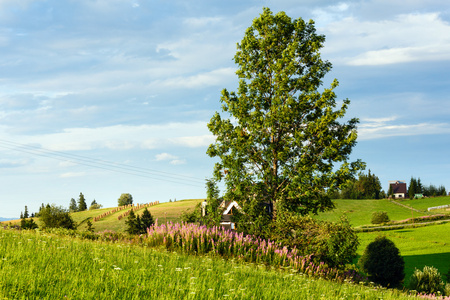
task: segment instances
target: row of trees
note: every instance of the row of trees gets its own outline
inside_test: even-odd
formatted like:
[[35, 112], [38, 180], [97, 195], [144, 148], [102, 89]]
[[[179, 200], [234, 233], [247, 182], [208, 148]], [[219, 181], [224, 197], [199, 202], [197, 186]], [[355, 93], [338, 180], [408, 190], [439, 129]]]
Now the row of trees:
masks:
[[[74, 198], [71, 198], [69, 206], [69, 211], [71, 212], [75, 212], [84, 211], [88, 209], [86, 201], [84, 195], [80, 192], [78, 203], [77, 202]], [[102, 205], [98, 204], [95, 199], [94, 199], [89, 207], [89, 210], [98, 209], [102, 207]]]
[[409, 184], [408, 193], [409, 198], [414, 198], [416, 194], [421, 194], [425, 196], [431, 197], [438, 196], [443, 196], [447, 195], [447, 192], [444, 186], [442, 185], [438, 187], [431, 184], [427, 186], [422, 185], [420, 178], [416, 178], [412, 177]]
[[379, 199], [387, 197], [385, 193], [382, 189], [381, 183], [378, 177], [374, 174], [373, 174], [369, 168], [368, 174], [360, 173], [357, 180], [352, 180], [348, 182], [342, 190], [329, 190], [328, 195], [333, 199]]

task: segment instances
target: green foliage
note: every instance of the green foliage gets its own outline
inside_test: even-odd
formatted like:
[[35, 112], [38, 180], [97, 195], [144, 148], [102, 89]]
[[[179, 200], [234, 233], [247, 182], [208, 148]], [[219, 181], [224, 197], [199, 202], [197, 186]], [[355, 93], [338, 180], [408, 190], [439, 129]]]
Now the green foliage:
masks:
[[72, 212], [76, 212], [78, 211], [78, 207], [76, 202], [74, 198], [71, 198], [69, 207], [69, 211]]
[[388, 215], [387, 212], [383, 211], [379, 212], [373, 212], [372, 215], [371, 223], [374, 224], [380, 224], [389, 222], [390, 220]]
[[[447, 282], [450, 283], [450, 267], [445, 275], [444, 273], [444, 277]], [[446, 294], [449, 295], [450, 297], [450, 294]]]
[[263, 12], [246, 31], [234, 58], [238, 66], [237, 75], [240, 80], [237, 92], [222, 91], [222, 111], [230, 117], [224, 119], [217, 111], [210, 121], [207, 128], [216, 136], [216, 142], [210, 145], [207, 151], [208, 155], [219, 159], [214, 168], [214, 180], [224, 180], [226, 187], [224, 199], [237, 201], [245, 214], [255, 226], [255, 233], [260, 226], [256, 222], [268, 223], [272, 219], [265, 216], [266, 212], [261, 206], [272, 201], [275, 213], [295, 212], [303, 215], [320, 212], [333, 207], [333, 203], [326, 194], [326, 188], [338, 188], [364, 166], [361, 161], [349, 163], [348, 159], [357, 137], [356, 128], [358, 120], [353, 118], [346, 123], [337, 122], [344, 116], [350, 102], [347, 98], [338, 109], [334, 89], [339, 85], [336, 79], [321, 94], [318, 90], [326, 73], [331, 69], [331, 63], [321, 59], [319, 50], [323, 47], [325, 37], [316, 33], [314, 21], [306, 22], [301, 18], [293, 20], [283, 12], [274, 15], [267, 7]]
[[133, 198], [131, 194], [127, 193], [122, 193], [118, 200], [118, 206], [123, 206], [133, 204]]
[[201, 213], [201, 203], [198, 203], [193, 210], [186, 210], [181, 213], [181, 221], [187, 223], [195, 223], [200, 222], [201, 218], [202, 218]]
[[358, 264], [364, 272], [368, 274], [368, 278], [372, 281], [385, 287], [398, 287], [402, 282], [404, 278], [404, 261], [398, 249], [392, 241], [383, 236], [379, 236], [367, 246], [363, 254], [359, 259]]
[[21, 229], [34, 229], [38, 228], [38, 225], [34, 222], [33, 218], [32, 218], [28, 220], [24, 218], [22, 218], [21, 221], [21, 226], [20, 224]]
[[97, 203], [95, 199], [91, 202], [90, 208], [89, 206], [89, 210], [99, 209], [102, 208], [102, 205]]
[[83, 194], [80, 192], [78, 203], [78, 211], [83, 211], [87, 210], [87, 205]]
[[28, 218], [29, 218], [29, 214], [27, 206], [25, 206], [25, 210], [23, 216], [25, 219]]
[[59, 227], [69, 229], [75, 229], [76, 225], [69, 213], [64, 208], [53, 205], [51, 207], [49, 204], [44, 208], [40, 210], [39, 216], [44, 228], [57, 228]]
[[143, 234], [146, 233], [147, 229], [155, 223], [153, 217], [146, 207], [141, 217], [141, 232], [139, 232]]
[[341, 194], [341, 198], [346, 199], [381, 199], [381, 189], [382, 189], [380, 181], [378, 177], [371, 173], [371, 171], [369, 168], [368, 174], [360, 173], [358, 180], [349, 182], [343, 190]]
[[324, 262], [333, 267], [341, 267], [351, 262], [356, 256], [356, 251], [359, 244], [357, 235], [352, 229], [345, 216], [341, 217], [341, 221], [335, 223], [315, 220], [308, 216], [290, 216], [277, 219], [271, 232], [271, 239], [281, 243], [291, 249], [296, 248], [303, 255], [313, 255], [316, 262]]
[[414, 290], [421, 293], [432, 294], [436, 294], [438, 293], [443, 294], [445, 291], [445, 284], [442, 280], [439, 270], [433, 267], [425, 266], [422, 270], [416, 269], [411, 277], [409, 285], [409, 290]]
[[412, 177], [411, 178], [408, 190], [408, 194], [410, 199], [413, 199], [416, 193], [417, 194], [422, 194], [423, 192], [423, 187], [421, 183], [420, 178], [416, 179]]
[[86, 230], [90, 232], [94, 232], [94, 228], [92, 223], [89, 219], [87, 222], [87, 228]]
[[219, 189], [215, 180], [208, 179], [206, 182], [207, 195], [205, 211], [205, 215], [201, 219], [203, 223], [210, 227], [213, 226], [218, 226], [220, 222], [221, 218], [221, 211], [218, 206], [223, 202], [223, 198], [219, 197]]
[[145, 234], [148, 228], [154, 224], [154, 221], [152, 216], [148, 210], [146, 207], [141, 218], [140, 216], [135, 214], [133, 210], [131, 210], [129, 215], [125, 223], [127, 227], [125, 231], [130, 234], [134, 235], [139, 234]]

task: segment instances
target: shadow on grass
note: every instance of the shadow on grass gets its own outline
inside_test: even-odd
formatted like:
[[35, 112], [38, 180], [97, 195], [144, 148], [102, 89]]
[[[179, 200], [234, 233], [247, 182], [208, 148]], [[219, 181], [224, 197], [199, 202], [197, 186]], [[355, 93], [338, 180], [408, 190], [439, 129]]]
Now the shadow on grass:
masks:
[[403, 256], [405, 263], [405, 285], [407, 285], [411, 276], [416, 268], [422, 270], [424, 266], [432, 266], [438, 269], [441, 274], [442, 275], [446, 274], [450, 268], [450, 251], [445, 253], [429, 254], [417, 255]]
[[[415, 255], [403, 256], [405, 264], [405, 273], [404, 284], [406, 287], [409, 283], [410, 278], [416, 268], [422, 270], [424, 266], [432, 266], [438, 269], [443, 279], [446, 279], [442, 276], [450, 270], [450, 251], [445, 253]], [[352, 262], [356, 265], [361, 255], [358, 255]]]

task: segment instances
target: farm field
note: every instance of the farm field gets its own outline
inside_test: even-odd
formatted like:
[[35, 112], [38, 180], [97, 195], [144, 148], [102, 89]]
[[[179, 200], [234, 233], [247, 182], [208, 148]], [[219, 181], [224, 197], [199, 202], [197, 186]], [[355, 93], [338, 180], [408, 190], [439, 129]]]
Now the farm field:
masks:
[[308, 277], [292, 273], [288, 270], [269, 270], [263, 266], [205, 256], [188, 256], [156, 249], [126, 244], [82, 240], [31, 231], [17, 231], [0, 229], [0, 299], [6, 299], [186, 299], [381, 299], [417, 299], [411, 296], [395, 291], [328, 281]]

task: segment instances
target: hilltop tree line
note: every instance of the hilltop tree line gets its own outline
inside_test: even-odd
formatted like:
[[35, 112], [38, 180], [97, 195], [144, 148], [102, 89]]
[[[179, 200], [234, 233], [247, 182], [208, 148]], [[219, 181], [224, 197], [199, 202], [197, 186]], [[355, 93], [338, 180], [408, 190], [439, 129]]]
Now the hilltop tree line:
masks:
[[[78, 202], [73, 198], [71, 198], [69, 206], [69, 211], [72, 212], [77, 212], [84, 211], [88, 209], [86, 201], [84, 196], [81, 192], [79, 196]], [[98, 204], [95, 199], [90, 203], [89, 210], [98, 209], [102, 207], [102, 205]]]
[[[22, 229], [34, 229], [39, 227], [32, 218], [38, 217], [44, 228], [55, 228], [76, 229], [77, 225], [69, 213], [86, 211], [87, 207], [86, 200], [82, 192], [80, 193], [78, 201], [73, 198], [70, 199], [69, 209], [66, 209], [61, 206], [47, 204], [47, 205], [42, 204], [37, 213], [32, 213], [30, 216], [27, 205], [25, 206], [25, 210], [20, 216]], [[126, 222], [126, 231], [130, 234], [143, 234], [146, 232], [147, 228], [154, 224], [154, 219], [146, 207], [142, 215], [143, 216], [138, 215], [131, 211], [127, 221]], [[123, 193], [118, 199], [118, 205], [123, 206], [133, 204], [133, 198], [131, 194], [127, 193]], [[98, 204], [95, 199], [91, 203], [89, 210], [98, 209], [102, 207], [102, 205]], [[88, 220], [87, 223], [87, 231], [93, 231], [92, 223]]]
[[420, 178], [417, 178], [411, 177], [410, 182], [408, 189], [408, 195], [410, 199], [413, 199], [417, 194], [421, 194], [424, 196], [432, 197], [439, 196], [443, 196], [447, 195], [447, 191], [443, 185], [441, 185], [438, 187], [432, 184], [428, 186], [426, 186], [422, 185]]

